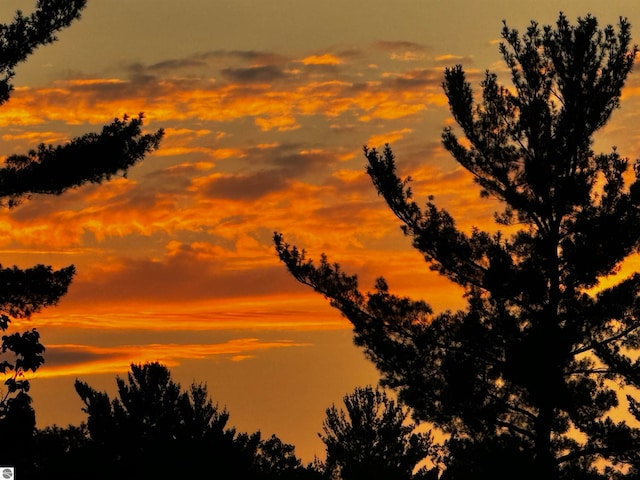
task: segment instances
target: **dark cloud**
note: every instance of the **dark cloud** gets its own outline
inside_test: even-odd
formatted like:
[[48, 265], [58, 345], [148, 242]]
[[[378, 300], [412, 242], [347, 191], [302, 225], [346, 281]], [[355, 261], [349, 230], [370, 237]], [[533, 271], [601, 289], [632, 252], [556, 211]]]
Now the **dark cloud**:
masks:
[[102, 350], [90, 349], [84, 346], [68, 345], [52, 345], [47, 347], [44, 355], [47, 367], [56, 367], [74, 365], [112, 357], [117, 357], [118, 353], [109, 352]]
[[314, 215], [318, 215], [326, 222], [332, 225], [335, 230], [342, 229], [353, 229], [353, 225], [364, 222], [373, 212], [379, 211], [381, 207], [381, 203], [375, 196], [373, 187], [369, 184], [369, 189], [372, 193], [371, 196], [374, 200], [370, 201], [350, 202], [343, 205], [334, 205], [320, 208], [314, 211]]
[[234, 82], [242, 83], [261, 82], [265, 82], [270, 83], [285, 77], [285, 73], [279, 67], [271, 65], [266, 65], [262, 66], [241, 67], [235, 68], [226, 68], [221, 70], [222, 75], [226, 78]]
[[439, 69], [428, 68], [430, 69], [418, 69], [390, 76], [385, 81], [385, 88], [405, 90], [428, 87], [439, 87], [443, 80], [443, 72]]
[[345, 69], [339, 64], [308, 64], [306, 65], [302, 65], [302, 71], [306, 74], [308, 79], [316, 79], [320, 76], [336, 76], [341, 74]]
[[324, 151], [320, 150], [316, 151], [313, 150], [309, 151], [303, 150], [297, 152], [285, 154], [270, 159], [269, 163], [279, 166], [289, 177], [303, 177], [310, 174], [316, 174], [320, 171], [330, 173], [332, 169], [338, 161], [335, 152]]
[[281, 171], [264, 171], [247, 175], [237, 174], [220, 176], [212, 179], [203, 187], [202, 192], [209, 198], [221, 198], [239, 201], [254, 201], [270, 193], [277, 192], [285, 189], [288, 182]]
[[443, 160], [449, 161], [451, 157], [446, 151], [437, 137], [424, 141], [420, 141], [403, 145], [402, 149], [394, 149], [394, 153], [398, 158], [402, 158], [402, 162], [398, 162], [398, 174], [402, 179], [410, 175], [414, 181], [423, 180], [430, 180], [416, 177], [415, 172], [426, 165], [438, 166]]
[[195, 54], [194, 58], [202, 60], [216, 61], [233, 57], [255, 65], [260, 64], [280, 63], [287, 60], [283, 55], [268, 51], [248, 50], [213, 50]]
[[[140, 62], [127, 64], [122, 67], [128, 74], [130, 83], [137, 85], [144, 85], [150, 83], [157, 83], [160, 78], [166, 81], [167, 77], [178, 78], [208, 79], [217, 72], [232, 80], [240, 82], [263, 81], [282, 77], [285, 73], [277, 66], [284, 66], [289, 60], [284, 56], [270, 52], [258, 51], [237, 51], [215, 50], [178, 58], [172, 58], [151, 64], [145, 64]], [[234, 67], [229, 67], [230, 63]]]
[[[163, 260], [139, 259], [132, 259], [117, 270], [105, 272], [98, 278], [84, 278], [81, 274], [74, 280], [65, 299], [65, 305], [94, 305], [106, 303], [125, 303], [133, 301], [140, 301], [157, 303], [198, 301], [213, 299], [252, 297], [292, 292], [299, 288], [274, 257], [273, 265], [263, 265], [257, 264], [251, 268], [238, 268], [234, 263], [238, 258], [230, 252], [226, 256], [221, 250], [203, 251], [190, 245], [183, 244]], [[251, 259], [239, 257], [240, 262], [247, 262]]]
[[163, 193], [185, 193], [191, 184], [191, 179], [195, 176], [201, 175], [201, 171], [198, 167], [196, 163], [184, 163], [152, 171], [145, 175], [143, 185], [151, 189], [162, 188]]
[[279, 64], [284, 63], [289, 60], [282, 55], [273, 52], [249, 50], [249, 51], [234, 50], [226, 52], [226, 54], [242, 59], [255, 65], [264, 64]]
[[[218, 68], [232, 63], [250, 66], [281, 65], [286, 64], [289, 60], [286, 56], [272, 52], [251, 50], [246, 51], [238, 50], [213, 50], [197, 53], [184, 57], [168, 59], [149, 65], [143, 65], [144, 69], [155, 73], [159, 71], [165, 72], [170, 71], [177, 73], [183, 70], [211, 67]], [[133, 64], [128, 68], [135, 67], [140, 68], [142, 64]]]
[[207, 65], [205, 61], [191, 57], [188, 58], [178, 59], [171, 59], [152, 64], [147, 67], [148, 69], [153, 71], [156, 70], [177, 70], [191, 68], [199, 68]]
[[347, 48], [343, 49], [336, 50], [336, 56], [342, 59], [354, 59], [361, 58], [366, 54], [363, 50], [355, 48]]
[[374, 43], [374, 48], [385, 51], [392, 52], [400, 50], [407, 51], [425, 51], [429, 48], [425, 45], [413, 42], [407, 41], [379, 41]]
[[312, 174], [317, 179], [318, 173], [330, 174], [332, 167], [339, 163], [336, 151], [310, 150], [305, 150], [303, 144], [295, 143], [285, 143], [280, 145], [276, 145], [271, 148], [252, 148], [244, 150], [250, 166], [254, 171], [245, 175], [251, 177], [255, 176], [272, 181], [276, 185], [283, 185], [286, 179], [301, 179]]

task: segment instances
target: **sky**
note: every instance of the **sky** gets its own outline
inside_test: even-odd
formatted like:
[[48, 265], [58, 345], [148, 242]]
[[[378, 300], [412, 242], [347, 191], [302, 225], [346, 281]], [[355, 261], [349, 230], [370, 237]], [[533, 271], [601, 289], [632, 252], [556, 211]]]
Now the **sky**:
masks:
[[[214, 400], [231, 413], [229, 424], [241, 431], [276, 434], [306, 461], [325, 456], [319, 433], [325, 410], [359, 385], [375, 384], [380, 377], [360, 349], [353, 345], [350, 324], [320, 296], [294, 280], [275, 256], [272, 237], [276, 231], [317, 259], [323, 252], [350, 273], [357, 273], [364, 291], [372, 287], [376, 277], [384, 275], [394, 293], [425, 299], [436, 311], [464, 307], [460, 290], [430, 271], [366, 176], [362, 147], [393, 146], [401, 176], [411, 176], [418, 201], [434, 194], [436, 204], [447, 208], [464, 231], [476, 226], [492, 230], [493, 202], [481, 198], [469, 175], [452, 160], [439, 144], [442, 127], [453, 124], [441, 86], [444, 69], [461, 63], [476, 88], [487, 68], [506, 78], [498, 50], [502, 20], [522, 32], [533, 18], [541, 24], [553, 23], [561, 10], [572, 20], [592, 12], [603, 26], [625, 16], [640, 29], [640, 3], [632, 1], [537, 1], [341, 0], [90, 0], [80, 20], [59, 34], [58, 42], [41, 48], [16, 70], [16, 88], [10, 101], [0, 108], [0, 156], [23, 153], [41, 143], [56, 144], [100, 128], [115, 118], [145, 112], [145, 130], [166, 129], [161, 147], [123, 177], [101, 185], [88, 185], [57, 197], [37, 196], [13, 209], [0, 211], [0, 260], [4, 266], [76, 265], [77, 276], [60, 304], [14, 325], [15, 330], [37, 327], [46, 347], [45, 364], [34, 377], [31, 390], [39, 426], [77, 424], [87, 419], [72, 383], [77, 378], [114, 395], [116, 375], [125, 375], [131, 362], [159, 361], [170, 367], [174, 379], [184, 386], [205, 381]], [[615, 144], [622, 155], [636, 159], [639, 149], [640, 73], [632, 74], [622, 96], [622, 107], [596, 138], [595, 148], [607, 151]], [[17, 8], [30, 13], [35, 1], [4, 0], [0, 5], [0, 21], [9, 21]]]

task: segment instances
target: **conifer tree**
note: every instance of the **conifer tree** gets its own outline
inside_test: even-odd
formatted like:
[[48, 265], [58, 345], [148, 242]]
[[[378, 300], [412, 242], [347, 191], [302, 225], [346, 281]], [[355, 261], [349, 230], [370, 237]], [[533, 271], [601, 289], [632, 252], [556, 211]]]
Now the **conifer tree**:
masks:
[[83, 410], [88, 414], [87, 425], [89, 437], [77, 452], [85, 459], [82, 465], [74, 465], [79, 478], [131, 479], [148, 478], [198, 478], [202, 476], [225, 480], [229, 479], [266, 480], [297, 480], [323, 478], [312, 466], [304, 467], [295, 454], [295, 446], [284, 443], [274, 435], [263, 441], [260, 432], [251, 433], [237, 432], [235, 428], [228, 426], [229, 412], [211, 401], [206, 384], [193, 384], [186, 389], [172, 379], [170, 370], [159, 362], [132, 365], [126, 379], [117, 377], [117, 397], [112, 399], [106, 392], [99, 392], [84, 382], [76, 380], [75, 389], [85, 406]]
[[[101, 132], [85, 134], [63, 145], [55, 146], [43, 144], [25, 154], [9, 155], [0, 169], [0, 207], [11, 208], [36, 194], [58, 195], [87, 183], [101, 183], [116, 175], [122, 174], [158, 147], [163, 130], [150, 134], [142, 134], [143, 116], [133, 118], [124, 117], [104, 126]], [[35, 418], [30, 405], [29, 383], [23, 375], [29, 371], [34, 371], [44, 363], [44, 348], [36, 329], [2, 336], [0, 370], [7, 377], [0, 398], [0, 448], [11, 446], [24, 451], [14, 440], [19, 437], [30, 438], [35, 428]], [[0, 25], [0, 106], [8, 101], [13, 87], [14, 69], [39, 47], [55, 41], [55, 34], [78, 18], [87, 0], [38, 0], [30, 16], [18, 11], [10, 23]], [[49, 266], [39, 265], [26, 269], [0, 266], [0, 332], [8, 331], [12, 320], [27, 318], [45, 307], [53, 305], [65, 294], [75, 272], [74, 266], [70, 266], [56, 270]]]
[[[600, 27], [592, 15], [580, 18], [572, 25], [562, 13], [554, 25], [541, 27], [534, 21], [522, 34], [504, 24], [500, 52], [510, 73], [511, 88], [501, 85], [496, 74], [486, 72], [477, 98], [460, 65], [445, 71], [443, 87], [458, 128], [444, 128], [442, 143], [458, 163], [472, 174], [482, 197], [497, 198], [505, 209], [496, 213], [497, 231], [460, 231], [450, 213], [436, 206], [432, 196], [423, 208], [414, 201], [408, 180], [399, 178], [393, 153], [388, 145], [380, 152], [364, 147], [371, 179], [430, 268], [464, 288], [467, 307], [462, 311], [434, 313], [427, 303], [393, 295], [382, 278], [371, 293], [360, 292], [356, 276], [349, 275], [323, 257], [318, 265], [305, 258], [305, 252], [285, 243], [282, 234], [275, 234], [276, 251], [294, 277], [323, 294], [353, 323], [356, 344], [362, 346], [383, 375], [383, 384], [398, 390], [401, 399], [413, 409], [416, 420], [427, 422], [445, 432], [444, 478], [511, 478], [550, 479], [638, 477], [640, 432], [633, 419], [640, 420], [640, 404], [630, 393], [640, 386], [640, 274], [636, 273], [609, 287], [598, 286], [601, 279], [617, 272], [623, 262], [640, 248], [640, 161], [630, 162], [614, 148], [608, 153], [593, 152], [593, 135], [605, 125], [616, 108], [638, 49], [631, 44], [630, 23], [622, 18], [617, 26]], [[627, 421], [614, 414], [615, 410], [628, 410]]]
[[429, 433], [414, 432], [416, 426], [406, 421], [410, 412], [387, 395], [384, 390], [367, 386], [363, 388], [357, 388], [351, 393], [343, 397], [345, 409], [338, 408], [334, 405], [326, 410], [326, 417], [323, 423], [323, 432], [320, 437], [326, 447], [327, 459], [327, 469], [342, 480], [377, 479], [409, 480], [413, 478], [424, 478], [427, 474], [426, 468], [421, 471], [422, 477], [414, 477], [413, 472], [419, 463], [427, 457], [431, 441]]

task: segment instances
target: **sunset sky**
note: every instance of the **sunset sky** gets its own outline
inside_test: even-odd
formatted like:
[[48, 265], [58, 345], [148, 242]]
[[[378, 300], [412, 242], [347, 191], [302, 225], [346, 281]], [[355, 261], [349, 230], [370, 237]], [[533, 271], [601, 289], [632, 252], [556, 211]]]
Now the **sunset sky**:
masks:
[[[168, 365], [179, 383], [206, 382], [215, 401], [230, 410], [230, 424], [242, 431], [276, 434], [307, 461], [325, 453], [318, 437], [325, 409], [355, 387], [377, 382], [376, 371], [353, 342], [349, 323], [321, 297], [291, 278], [275, 254], [271, 237], [276, 230], [315, 259], [323, 252], [351, 273], [357, 273], [365, 290], [382, 274], [394, 292], [427, 300], [436, 311], [463, 307], [460, 290], [431, 273], [365, 175], [362, 147], [392, 144], [402, 176], [412, 175], [417, 198], [433, 194], [438, 205], [447, 207], [464, 230], [475, 225], [492, 230], [493, 203], [481, 199], [469, 176], [443, 151], [439, 140], [442, 127], [452, 122], [441, 87], [444, 68], [461, 62], [476, 87], [486, 69], [505, 73], [497, 49], [503, 20], [523, 31], [532, 18], [548, 25], [564, 11], [572, 22], [590, 12], [604, 25], [624, 16], [632, 22], [635, 42], [640, 42], [640, 3], [632, 0], [539, 2], [434, 0], [90, 0], [81, 20], [59, 34], [59, 42], [42, 48], [17, 69], [15, 93], [0, 110], [0, 155], [23, 153], [41, 143], [58, 143], [99, 128], [116, 117], [144, 112], [148, 132], [162, 127], [167, 132], [159, 150], [127, 174], [101, 186], [86, 186], [59, 197], [36, 197], [12, 210], [0, 211], [0, 257], [3, 265], [76, 265], [77, 277], [60, 304], [13, 328], [38, 328], [48, 351], [31, 387], [39, 426], [77, 424], [86, 418], [72, 384], [78, 378], [113, 394], [116, 375], [125, 375], [131, 362], [158, 361]], [[615, 144], [622, 156], [640, 157], [640, 72], [634, 73], [625, 87], [621, 108], [597, 138], [596, 148], [608, 150]], [[16, 8], [30, 13], [35, 0], [4, 0], [0, 5], [1, 21], [9, 21]]]

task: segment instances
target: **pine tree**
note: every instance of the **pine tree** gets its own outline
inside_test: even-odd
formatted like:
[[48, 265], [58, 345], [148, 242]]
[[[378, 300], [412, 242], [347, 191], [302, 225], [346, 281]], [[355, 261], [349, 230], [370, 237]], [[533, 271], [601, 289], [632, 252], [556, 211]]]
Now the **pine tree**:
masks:
[[275, 480], [323, 478], [312, 466], [304, 467], [296, 456], [294, 446], [283, 442], [274, 435], [263, 441], [260, 432], [250, 433], [237, 432], [235, 428], [228, 426], [229, 413], [211, 400], [206, 385], [193, 383], [187, 390], [174, 381], [168, 368], [154, 361], [140, 365], [132, 364], [126, 379], [117, 377], [117, 397], [112, 399], [104, 392], [100, 392], [78, 379], [75, 383], [75, 389], [85, 405], [83, 409], [88, 415], [87, 426], [89, 437], [78, 453], [85, 459], [84, 464], [66, 468], [68, 472], [77, 467], [78, 478], [117, 478], [128, 479], [151, 478], [198, 478], [208, 472], [210, 477], [220, 479]]
[[343, 400], [346, 411], [338, 408], [334, 405], [326, 410], [326, 417], [323, 423], [323, 432], [320, 436], [326, 447], [327, 459], [327, 469], [343, 480], [376, 479], [408, 480], [413, 478], [413, 472], [419, 463], [426, 458], [431, 442], [431, 436], [426, 433], [415, 432], [415, 426], [407, 421], [409, 411], [387, 395], [383, 389], [368, 387], [357, 388], [350, 394], [344, 396]]
[[[143, 117], [141, 113], [138, 117], [117, 119], [97, 133], [90, 133], [74, 139], [62, 146], [41, 145], [26, 154], [8, 156], [0, 170], [0, 206], [11, 208], [34, 195], [41, 194], [58, 195], [87, 183], [100, 183], [123, 173], [157, 148], [163, 134], [162, 130], [149, 134], [142, 134]], [[34, 371], [44, 363], [44, 348], [36, 329], [2, 336], [0, 370], [6, 376], [5, 388], [0, 397], [0, 437], [5, 461], [10, 459], [5, 448], [9, 446], [25, 454], [24, 448], [16, 443], [16, 437], [31, 438], [35, 428], [35, 419], [28, 394], [29, 384], [24, 375], [27, 371]], [[0, 24], [0, 105], [9, 100], [13, 86], [14, 68], [28, 57], [36, 48], [54, 41], [56, 32], [67, 27], [78, 18], [87, 0], [38, 0], [32, 14], [25, 16], [19, 10], [10, 24]], [[70, 266], [56, 270], [49, 266], [39, 265], [26, 269], [0, 267], [0, 331], [7, 331], [12, 320], [27, 318], [45, 307], [53, 305], [65, 294], [75, 272], [74, 266]]]
[[382, 152], [365, 148], [369, 176], [430, 268], [464, 288], [467, 308], [457, 312], [434, 313], [426, 303], [392, 295], [384, 279], [379, 279], [373, 292], [361, 293], [356, 279], [323, 257], [318, 265], [305, 258], [305, 252], [285, 243], [281, 234], [274, 235], [277, 253], [294, 277], [323, 294], [353, 323], [356, 344], [362, 346], [383, 375], [383, 383], [398, 390], [401, 399], [415, 411], [415, 417], [445, 432], [445, 478], [517, 478], [546, 479], [638, 477], [640, 433], [632, 417], [615, 421], [614, 410], [627, 408], [636, 420], [640, 418], [640, 403], [631, 396], [632, 389], [640, 387], [640, 274], [634, 274], [609, 287], [598, 286], [601, 279], [617, 272], [624, 261], [640, 249], [640, 160], [631, 164], [614, 149], [608, 153], [593, 152], [593, 137], [619, 105], [621, 92], [638, 50], [631, 44], [630, 23], [622, 18], [617, 27], [600, 28], [595, 17], [589, 15], [572, 24], [561, 14], [555, 26], [540, 26], [533, 21], [523, 34], [504, 24], [500, 52], [510, 72], [511, 89], [500, 84], [497, 75], [487, 72], [481, 84], [481, 94], [476, 98], [461, 66], [446, 69], [443, 87], [458, 128], [444, 128], [443, 145], [461, 165], [471, 173], [483, 196], [499, 200], [505, 209], [495, 215], [498, 233], [459, 230], [449, 212], [437, 207], [432, 196], [423, 209], [413, 199], [408, 180], [399, 178], [393, 153], [387, 144]]

